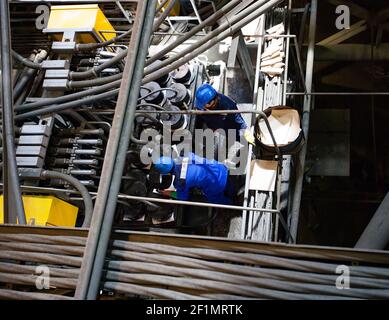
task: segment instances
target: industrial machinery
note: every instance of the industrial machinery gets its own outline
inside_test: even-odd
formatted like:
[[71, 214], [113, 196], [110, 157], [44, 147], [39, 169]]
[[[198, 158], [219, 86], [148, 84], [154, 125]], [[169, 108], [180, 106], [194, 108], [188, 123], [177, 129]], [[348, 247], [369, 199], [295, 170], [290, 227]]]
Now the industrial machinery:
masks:
[[[370, 253], [344, 249], [297, 246], [303, 183], [315, 178], [305, 175], [304, 168], [312, 159], [308, 143], [310, 113], [313, 109], [313, 82], [316, 20], [319, 1], [266, 0], [198, 1], [159, 0], [131, 1], [34, 1], [1, 1], [2, 81], [2, 152], [3, 172], [0, 220], [0, 298], [30, 299], [163, 298], [184, 299], [199, 298], [222, 299], [260, 298], [299, 299], [320, 298], [388, 298], [388, 275], [384, 268], [389, 262], [387, 252]], [[163, 191], [174, 191], [173, 178], [156, 171], [152, 162], [161, 155], [183, 157], [187, 151], [213, 158], [225, 164], [235, 175], [235, 194], [232, 205], [208, 203], [200, 190], [191, 190], [191, 201], [179, 201]], [[203, 111], [196, 109], [195, 94], [198, 87], [205, 82], [236, 101], [238, 109], [229, 113], [241, 113], [256, 140], [255, 146], [215, 130], [210, 139], [201, 116], [224, 115], [227, 111]], [[355, 264], [356, 289], [348, 292], [332, 288], [335, 264]], [[52, 284], [45, 293], [34, 287], [28, 275], [43, 264], [50, 267]]]

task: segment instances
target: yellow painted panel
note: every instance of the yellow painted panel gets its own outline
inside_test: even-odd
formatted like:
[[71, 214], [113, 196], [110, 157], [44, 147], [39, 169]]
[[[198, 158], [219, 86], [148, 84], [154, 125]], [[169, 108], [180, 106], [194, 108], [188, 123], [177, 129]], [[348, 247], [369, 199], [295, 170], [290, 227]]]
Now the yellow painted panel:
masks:
[[[169, 16], [179, 16], [180, 10], [180, 2], [178, 1], [176, 1], [175, 6], [174, 4], [173, 8], [169, 14]], [[168, 2], [162, 7], [166, 8], [169, 4], [169, 2]], [[157, 8], [159, 5], [160, 4], [157, 4]], [[160, 2], [162, 1], [157, 1]]]
[[[23, 195], [23, 201], [26, 217], [27, 224], [32, 225], [46, 226], [48, 225], [53, 226], [74, 227], [76, 222], [78, 212], [78, 208], [64, 201], [53, 196], [43, 196]], [[3, 212], [3, 196], [0, 194], [0, 223], [4, 223]]]
[[[95, 38], [92, 35], [92, 30], [97, 34], [102, 41], [108, 40], [115, 37], [116, 35], [114, 28], [99, 8], [97, 4], [87, 5], [51, 6], [51, 10], [49, 20], [46, 31], [51, 34], [55, 41], [62, 41], [62, 32], [71, 29], [76, 31], [79, 30], [76, 41], [80, 43], [87, 43], [96, 42]], [[80, 32], [86, 29], [91, 30], [87, 32]], [[110, 32], [102, 32], [100, 31], [112, 31]]]

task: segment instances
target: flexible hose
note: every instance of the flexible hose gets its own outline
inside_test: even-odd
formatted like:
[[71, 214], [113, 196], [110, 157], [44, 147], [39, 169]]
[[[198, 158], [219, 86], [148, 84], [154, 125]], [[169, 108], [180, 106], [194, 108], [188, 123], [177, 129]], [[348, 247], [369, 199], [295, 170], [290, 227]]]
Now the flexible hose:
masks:
[[97, 43], [81, 44], [77, 44], [76, 46], [76, 50], [79, 51], [90, 51], [99, 48], [107, 46], [114, 43], [132, 33], [132, 28], [125, 32], [115, 37], [103, 42]]
[[122, 51], [108, 61], [103, 63], [88, 70], [79, 72], [75, 71], [69, 73], [69, 78], [73, 80], [79, 79], [96, 78], [97, 78], [99, 73], [105, 69], [111, 66], [116, 64], [126, 57], [127, 55], [128, 50], [127, 49]]
[[94, 79], [78, 81], [69, 81], [67, 85], [68, 88], [71, 89], [87, 87], [91, 87], [98, 86], [112, 82], [116, 80], [120, 80], [121, 79], [123, 74], [119, 73], [120, 74], [117, 74], [105, 77]]
[[[36, 74], [37, 70], [38, 69], [27, 68], [23, 73], [21, 77], [15, 85], [13, 93], [14, 101], [17, 101], [19, 97], [23, 92], [27, 85]], [[40, 53], [36, 54], [34, 60], [35, 58], [34, 63], [41, 63], [47, 56], [47, 52], [43, 49]]]
[[92, 95], [104, 92], [106, 93], [114, 91], [114, 90], [106, 92], [110, 89], [119, 88], [121, 80], [116, 80], [116, 81], [94, 88], [67, 95], [62, 96], [55, 98], [50, 98], [32, 103], [20, 105], [15, 106], [14, 110], [18, 112], [23, 111], [27, 111], [35, 109], [41, 107], [46, 106], [55, 105], [59, 106], [60, 103], [64, 103], [70, 101], [74, 101], [87, 96], [92, 96]]
[[23, 120], [28, 118], [35, 117], [51, 113], [55, 113], [83, 105], [101, 101], [108, 98], [118, 95], [120, 89], [116, 89], [107, 92], [92, 96], [87, 98], [69, 102], [63, 104], [50, 106], [48, 107], [19, 114], [19, 115], [15, 116], [15, 120]]
[[15, 59], [24, 65], [25, 66], [34, 69], [42, 70], [42, 65], [41, 63], [37, 63], [33, 62], [26, 58], [25, 58], [13, 50], [11, 50], [12, 56]]
[[171, 91], [175, 93], [176, 94], [172, 97], [174, 98], [178, 95], [178, 91], [174, 89], [168, 88], [159, 88], [161, 89], [156, 89], [158, 90], [151, 91], [145, 95], [140, 97], [138, 100], [139, 101], [144, 99], [156, 93], [163, 91]]
[[81, 184], [79, 180], [67, 174], [55, 171], [44, 170], [41, 174], [41, 179], [59, 179], [63, 180], [67, 182], [77, 189], [80, 193], [83, 199], [84, 203], [84, 213], [85, 217], [83, 222], [82, 227], [89, 227], [92, 218], [93, 210], [93, 204], [92, 199], [88, 191], [85, 186]]

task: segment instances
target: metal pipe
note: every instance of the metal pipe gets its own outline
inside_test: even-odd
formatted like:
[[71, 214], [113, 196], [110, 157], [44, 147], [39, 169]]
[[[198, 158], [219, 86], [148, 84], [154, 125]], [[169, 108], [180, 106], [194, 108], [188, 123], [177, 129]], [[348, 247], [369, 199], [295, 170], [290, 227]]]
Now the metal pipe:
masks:
[[151, 57], [146, 61], [146, 66], [150, 65], [153, 62], [161, 58], [182, 43], [187, 40], [205, 27], [214, 22], [221, 17], [226, 14], [242, 0], [234, 0], [229, 2], [226, 6], [220, 9], [214, 14], [209, 17], [201, 23], [193, 28], [188, 32], [183, 35], [183, 36], [167, 46], [157, 53]]
[[50, 294], [46, 293], [32, 292], [24, 292], [12, 290], [4, 289], [0, 289], [0, 298], [8, 299], [23, 300], [73, 300], [73, 298], [65, 296]]
[[157, 31], [160, 26], [168, 16], [172, 10], [174, 6], [175, 5], [177, 0], [170, 0], [169, 3], [166, 8], [163, 9], [163, 12], [154, 24], [153, 27], [153, 32]]
[[[243, 206], [247, 206], [249, 202], [249, 184], [250, 176], [246, 173], [250, 172], [251, 161], [253, 150], [253, 146], [249, 143], [248, 149], [248, 153], [246, 167], [245, 187], [244, 192], [244, 197]], [[253, 109], [259, 110], [259, 106], [261, 102], [259, 98], [259, 82], [260, 72], [256, 72], [255, 75], [254, 87], [253, 102]], [[259, 71], [263, 52], [263, 46], [264, 40], [261, 36], [258, 40], [257, 51], [256, 69], [254, 69]], [[247, 215], [251, 216], [251, 211], [248, 213], [245, 209], [242, 213], [241, 234], [241, 239], [246, 239], [246, 235]], [[259, 23], [259, 32], [262, 33], [265, 31], [265, 27], [266, 15], [261, 15]]]
[[[8, 263], [0, 262], [0, 271], [2, 272], [11, 273], [32, 274], [36, 273], [36, 265], [32, 266], [33, 265], [24, 265], [12, 263]], [[79, 269], [74, 268], [68, 269], [70, 268], [58, 268], [50, 267], [50, 275], [53, 276], [58, 277], [73, 278], [77, 278], [79, 274]]]
[[371, 249], [385, 249], [389, 242], [389, 194], [388, 192], [384, 199], [367, 226], [354, 247], [360, 249], [362, 248]]
[[[202, 38], [195, 43], [195, 47], [198, 48], [207, 43], [208, 42], [212, 42], [212, 45], [216, 44], [215, 41], [218, 42], [217, 37], [229, 28], [231, 29], [235, 26], [239, 24], [244, 18], [248, 17], [249, 13], [259, 9], [266, 4], [267, 0], [259, 0], [238, 14], [233, 16], [232, 18], [225, 22], [221, 23], [219, 27]], [[154, 72], [161, 68], [170, 64], [180, 58], [184, 56], [193, 51], [193, 45], [181, 51], [176, 55], [170, 57], [162, 61], [156, 65], [146, 68], [145, 73], [146, 75]], [[175, 42], [181, 42], [184, 38], [180, 38]]]
[[[333, 276], [338, 265], [333, 263], [326, 263], [306, 260], [285, 258], [263, 254], [255, 254], [243, 252], [233, 252], [229, 250], [220, 250], [200, 248], [192, 248], [164, 245], [153, 243], [149, 244], [143, 243], [139, 249], [139, 244], [135, 244], [133, 249], [130, 251], [119, 250], [114, 248], [110, 253], [112, 257], [118, 257], [125, 260], [146, 262], [161, 263], [169, 265], [185, 265], [185, 267], [197, 268], [201, 268], [205, 266], [214, 266], [216, 270], [224, 270], [223, 264], [227, 263], [238, 264], [251, 265], [269, 268], [277, 268], [309, 273], [329, 274]], [[389, 276], [388, 270], [383, 267], [350, 266], [350, 273], [356, 276], [366, 278], [383, 278], [388, 280]], [[246, 269], [248, 266], [239, 266]]]
[[17, 242], [16, 243], [10, 242], [0, 242], [0, 250], [11, 250], [27, 252], [36, 252], [47, 253], [62, 254], [66, 255], [66, 254], [79, 256], [83, 256], [84, 246], [74, 246], [52, 245], [40, 243], [38, 244], [23, 243]]
[[1, 40], [1, 60], [2, 66], [1, 70], [2, 76], [2, 111], [3, 157], [4, 208], [5, 221], [12, 223], [16, 223], [16, 215], [19, 224], [26, 224], [26, 220], [21, 193], [19, 185], [19, 180], [14, 140], [15, 140], [14, 131], [13, 97], [11, 69], [12, 64], [10, 55], [11, 47], [9, 5], [8, 1], [0, 1], [0, 8]]
[[2, 250], [0, 253], [0, 258], [8, 260], [12, 260], [25, 261], [43, 263], [55, 264], [66, 265], [76, 267], [80, 267], [83, 258], [79, 257], [67, 256], [55, 254], [47, 254], [28, 252], [12, 251], [6, 250]]
[[[298, 64], [300, 75], [300, 76], [304, 90], [307, 92], [306, 87], [306, 83], [303, 68], [301, 57], [300, 47], [299, 46], [297, 40], [297, 38], [294, 38], [295, 48], [296, 53], [296, 57]], [[286, 104], [286, 97], [288, 94], [285, 89], [284, 104]]]
[[106, 149], [111, 151], [106, 154], [104, 162], [90, 230], [81, 269], [80, 276], [75, 295], [76, 299], [95, 299], [98, 292], [102, 270], [112, 224], [116, 201], [120, 186], [122, 171], [132, 128], [136, 108], [130, 109], [132, 105], [136, 106], [140, 88], [140, 81], [143, 76], [143, 65], [145, 61], [151, 35], [156, 4], [156, 0], [138, 1], [136, 17], [133, 29], [133, 34], [130, 41], [125, 68], [123, 74], [127, 76], [121, 83], [120, 91], [116, 107], [114, 119]]
[[[0, 282], [11, 284], [17, 284], [34, 286], [35, 288], [38, 275], [28, 275], [8, 273], [4, 273], [0, 272]], [[73, 289], [76, 287], [77, 279], [73, 278], [57, 278], [50, 275], [50, 285], [57, 288], [62, 288]]]
[[[148, 75], [143, 79], [142, 84], [155, 80], [184, 64], [191, 60], [197, 56], [231, 35], [232, 35], [253, 20], [269, 10], [276, 5], [284, 1], [285, 0], [272, 0], [274, 1], [269, 1], [264, 5], [255, 11], [245, 17], [230, 28], [223, 32], [217, 34], [217, 29], [209, 34], [213, 36], [209, 41], [200, 46], [196, 43], [186, 50], [191, 53], [186, 56], [179, 59], [182, 54], [176, 55], [174, 61], [176, 62], [171, 61], [168, 63], [173, 62], [168, 66], [162, 68], [152, 73], [145, 71], [145, 75]], [[162, 63], [166, 63], [165, 59]]]
[[[239, 284], [242, 283], [250, 284], [255, 284], [257, 279], [279, 280], [287, 282], [301, 283], [321, 285], [333, 285], [336, 281], [337, 275], [307, 273], [288, 270], [253, 267], [210, 262], [212, 267], [208, 267], [206, 263], [204, 265], [200, 264], [196, 267], [170, 265], [166, 265], [162, 263], [154, 263], [134, 261], [122, 261], [110, 260], [107, 265], [108, 270], [118, 270], [123, 272], [136, 273], [145, 273], [167, 275], [178, 276], [195, 277], [207, 279], [216, 279], [219, 275], [222, 281]], [[353, 288], [364, 288], [385, 289], [389, 288], [389, 280], [353, 277]], [[132, 244], [129, 241], [129, 246]]]
[[389, 95], [389, 92], [305, 92], [307, 93], [301, 92], [288, 92], [287, 95], [291, 95], [312, 96], [385, 96]]
[[[302, 121], [302, 127], [306, 141], [302, 149], [298, 155], [298, 160], [296, 166], [296, 177], [293, 196], [292, 205], [289, 216], [290, 218], [290, 231], [294, 239], [297, 241], [297, 237], [299, 217], [303, 184], [304, 176], [304, 169], [307, 150], [309, 127], [310, 113], [312, 101], [311, 95], [305, 96]], [[307, 93], [312, 93], [312, 88], [314, 65], [315, 49], [316, 27], [318, 3], [317, 0], [312, 0], [311, 5], [309, 36], [309, 43], [307, 57], [306, 77], [305, 75]]]
[[[286, 37], [286, 41], [285, 64], [283, 89], [283, 93], [281, 98], [282, 100], [282, 105], [286, 105], [286, 100], [287, 84], [288, 80], [289, 64], [290, 56], [289, 58], [290, 52], [290, 37]], [[288, 16], [287, 14], [288, 20], [287, 35], [290, 36], [291, 32], [291, 18], [292, 0], [289, 0], [288, 3]], [[296, 37], [292, 38], [296, 41]]]
[[159, 288], [155, 288], [149, 287], [142, 285], [128, 284], [110, 281], [107, 281], [103, 283], [105, 289], [106, 289], [133, 295], [134, 296], [142, 296], [153, 297], [159, 299], [175, 299], [173, 300], [181, 299], [186, 300], [191, 299], [205, 299], [200, 297], [170, 290]]

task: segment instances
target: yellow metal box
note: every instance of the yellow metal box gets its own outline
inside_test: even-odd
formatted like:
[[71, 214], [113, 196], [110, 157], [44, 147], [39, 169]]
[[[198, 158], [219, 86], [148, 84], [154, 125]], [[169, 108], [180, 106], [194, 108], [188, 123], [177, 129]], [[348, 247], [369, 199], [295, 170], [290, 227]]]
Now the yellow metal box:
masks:
[[[75, 227], [78, 211], [78, 207], [72, 205], [53, 196], [23, 195], [23, 201], [26, 217], [26, 221], [28, 225], [50, 226]], [[0, 224], [4, 223], [3, 210], [3, 195], [0, 195]]]
[[[176, 1], [170, 13], [169, 12], [169, 16], [178, 16], [180, 12], [180, 2], [178, 1]], [[170, 2], [168, 2], [162, 7], [165, 9], [169, 6]], [[162, 1], [158, 1], [157, 6], [158, 8], [160, 2], [161, 4], [162, 2]], [[159, 11], [162, 12], [162, 11], [163, 10]]]
[[116, 35], [114, 28], [102, 12], [97, 4], [91, 4], [89, 5], [72, 5], [52, 6], [47, 27], [43, 32], [50, 34], [57, 41], [61, 41], [62, 39], [63, 32], [74, 31], [76, 32], [76, 41], [80, 43], [90, 43], [108, 40], [115, 37]]

